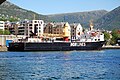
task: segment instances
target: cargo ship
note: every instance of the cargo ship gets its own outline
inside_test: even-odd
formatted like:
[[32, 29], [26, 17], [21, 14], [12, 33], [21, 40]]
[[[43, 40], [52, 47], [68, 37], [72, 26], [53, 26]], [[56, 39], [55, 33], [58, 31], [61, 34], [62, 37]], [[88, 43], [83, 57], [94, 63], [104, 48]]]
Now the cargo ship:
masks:
[[[84, 35], [89, 33], [84, 33], [82, 36], [77, 39], [69, 39], [68, 37], [64, 37], [60, 39], [61, 38], [51, 38], [53, 39], [49, 38], [45, 39], [35, 38], [28, 38], [23, 40], [23, 39], [16, 42], [9, 43], [8, 51], [65, 51], [80, 50], [101, 50], [103, 45], [105, 44], [104, 37], [104, 35], [102, 34], [96, 34], [99, 35], [99, 39], [98, 37], [91, 37], [87, 35], [87, 36]], [[91, 32], [90, 34], [94, 35], [96, 35]]]
[[65, 51], [80, 50], [101, 50], [102, 47], [105, 42], [106, 41], [100, 41], [98, 42], [30, 42], [32, 43], [26, 42], [19, 42], [9, 43], [8, 51]]
[[[94, 30], [92, 29], [93, 25], [90, 30], [83, 31], [82, 27], [80, 26], [82, 25], [78, 25], [78, 27], [74, 27], [74, 25], [72, 30], [71, 29], [71, 28], [68, 23], [66, 23], [63, 28], [63, 32], [61, 36], [57, 36], [56, 38], [56, 34], [54, 37], [54, 34], [50, 35], [44, 35], [44, 37], [38, 37], [40, 36], [33, 37], [32, 35], [32, 38], [30, 37], [16, 41], [15, 43], [15, 41], [11, 43], [9, 43], [8, 51], [64, 51], [81, 50], [101, 50], [103, 45], [104, 45], [105, 41], [104, 40], [104, 35], [101, 31], [97, 30]], [[71, 31], [76, 31], [74, 32], [76, 33], [73, 32]], [[74, 33], [74, 35], [72, 34]]]

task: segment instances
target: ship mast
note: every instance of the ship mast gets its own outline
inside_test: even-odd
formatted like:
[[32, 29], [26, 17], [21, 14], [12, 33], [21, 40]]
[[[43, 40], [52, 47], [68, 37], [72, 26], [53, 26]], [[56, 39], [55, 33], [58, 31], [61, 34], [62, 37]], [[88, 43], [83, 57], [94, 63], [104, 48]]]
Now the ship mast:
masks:
[[34, 14], [33, 16], [35, 21], [36, 15]]
[[94, 26], [92, 18], [89, 22], [90, 24], [90, 30], [93, 30]]

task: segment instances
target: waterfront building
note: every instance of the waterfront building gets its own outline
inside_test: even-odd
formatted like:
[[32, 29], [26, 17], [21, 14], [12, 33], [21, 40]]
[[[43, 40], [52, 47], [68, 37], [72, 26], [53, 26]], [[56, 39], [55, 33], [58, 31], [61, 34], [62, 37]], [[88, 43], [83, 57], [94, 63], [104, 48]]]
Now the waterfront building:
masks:
[[46, 24], [44, 28], [44, 34], [45, 36], [49, 35], [49, 37], [64, 37], [62, 36], [63, 34], [63, 29], [65, 22], [55, 23], [49, 23], [51, 22], [47, 23]]
[[64, 25], [63, 30], [63, 36], [65, 41], [67, 41], [71, 39], [71, 28], [68, 22], [67, 21]]
[[53, 31], [54, 23], [46, 23], [45, 27], [44, 28], [44, 33], [53, 34]]
[[71, 30], [71, 39], [74, 40], [79, 38], [82, 33], [83, 35], [83, 29], [80, 23], [73, 23], [75, 24], [70, 24]]
[[42, 20], [24, 20], [26, 21], [22, 21], [18, 24], [20, 24], [18, 27], [18, 34], [20, 35], [24, 35], [26, 37], [30, 37], [32, 35], [36, 35], [40, 37], [43, 35], [44, 21]]
[[11, 34], [16, 35], [18, 35], [18, 22], [12, 22], [6, 21], [5, 24], [5, 30], [9, 30]]
[[53, 34], [63, 34], [63, 29], [65, 22], [60, 22], [62, 23], [55, 23], [53, 27]]
[[4, 31], [5, 22], [4, 21], [0, 21], [0, 30], [3, 30]]
[[[44, 27], [44, 34], [53, 34], [50, 36], [55, 37], [56, 36], [58, 37], [59, 36], [59, 37], [69, 36], [69, 39], [78, 39], [81, 34], [83, 34], [83, 29], [80, 23], [69, 24], [68, 22], [65, 23], [65, 22], [60, 22], [60, 23], [46, 23], [45, 27]], [[66, 28], [65, 26], [67, 26]], [[57, 35], [59, 35], [57, 36]], [[68, 31], [69, 30], [69, 31]]]

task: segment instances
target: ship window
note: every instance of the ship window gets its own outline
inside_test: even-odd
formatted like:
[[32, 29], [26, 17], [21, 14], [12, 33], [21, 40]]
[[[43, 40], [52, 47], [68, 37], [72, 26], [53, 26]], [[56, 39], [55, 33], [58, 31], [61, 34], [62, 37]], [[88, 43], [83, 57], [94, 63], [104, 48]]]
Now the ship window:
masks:
[[97, 41], [97, 39], [94, 40]]
[[97, 40], [100, 41], [100, 39]]

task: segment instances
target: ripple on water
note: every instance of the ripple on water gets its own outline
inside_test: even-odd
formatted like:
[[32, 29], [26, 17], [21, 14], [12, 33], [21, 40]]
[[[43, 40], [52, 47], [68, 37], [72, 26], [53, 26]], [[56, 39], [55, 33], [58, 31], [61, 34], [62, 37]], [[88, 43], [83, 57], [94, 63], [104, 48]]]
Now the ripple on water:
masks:
[[54, 52], [4, 52], [0, 54], [0, 79], [3, 80], [119, 80], [120, 78], [120, 50], [106, 50], [102, 51], [71, 51], [66, 52], [62, 51]]

